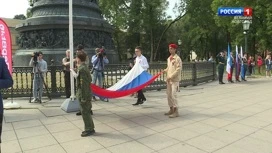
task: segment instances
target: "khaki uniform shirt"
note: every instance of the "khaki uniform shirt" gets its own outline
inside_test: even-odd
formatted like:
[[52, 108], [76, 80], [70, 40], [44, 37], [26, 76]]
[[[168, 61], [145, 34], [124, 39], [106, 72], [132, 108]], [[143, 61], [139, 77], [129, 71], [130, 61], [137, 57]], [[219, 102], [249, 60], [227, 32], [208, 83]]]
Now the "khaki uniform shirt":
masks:
[[167, 66], [166, 70], [167, 74], [167, 78], [170, 78], [170, 82], [177, 82], [181, 81], [181, 77], [182, 63], [181, 58], [176, 54], [172, 57], [171, 55], [167, 60]]

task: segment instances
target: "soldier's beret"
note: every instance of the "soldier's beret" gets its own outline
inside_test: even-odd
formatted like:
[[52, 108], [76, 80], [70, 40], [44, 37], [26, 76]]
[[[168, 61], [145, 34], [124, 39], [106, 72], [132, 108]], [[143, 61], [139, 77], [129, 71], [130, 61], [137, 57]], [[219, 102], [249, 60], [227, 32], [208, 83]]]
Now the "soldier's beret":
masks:
[[176, 49], [177, 49], [178, 46], [175, 44], [169, 44], [169, 47]]

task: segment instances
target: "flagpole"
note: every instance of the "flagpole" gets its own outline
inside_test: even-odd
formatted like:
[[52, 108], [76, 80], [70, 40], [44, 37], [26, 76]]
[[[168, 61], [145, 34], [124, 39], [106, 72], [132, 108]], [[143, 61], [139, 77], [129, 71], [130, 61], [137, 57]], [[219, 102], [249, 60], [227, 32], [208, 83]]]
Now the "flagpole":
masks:
[[[69, 0], [69, 41], [70, 57], [70, 68], [74, 68], [74, 60], [73, 62], [74, 56], [73, 58], [74, 53], [73, 46], [74, 48], [73, 39], [73, 0]], [[73, 102], [75, 98], [74, 85], [74, 80], [73, 75], [70, 75], [71, 89], [71, 99]]]
[[[67, 99], [62, 103], [61, 108], [63, 110], [68, 113], [71, 112], [79, 111], [79, 103], [77, 99], [76, 101], [75, 93], [74, 82], [74, 78], [72, 74], [70, 75], [71, 89], [71, 95], [69, 99]], [[74, 53], [73, 32], [73, 0], [69, 0], [69, 41], [70, 59], [70, 67], [71, 69], [74, 68], [74, 56], [73, 58]]]

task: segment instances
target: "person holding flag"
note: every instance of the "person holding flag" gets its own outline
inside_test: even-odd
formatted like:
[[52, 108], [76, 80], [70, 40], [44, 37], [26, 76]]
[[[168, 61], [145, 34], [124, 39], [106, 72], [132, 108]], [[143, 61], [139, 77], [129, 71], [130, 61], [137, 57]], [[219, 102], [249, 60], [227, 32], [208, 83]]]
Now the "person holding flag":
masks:
[[234, 61], [232, 52], [230, 50], [230, 45], [228, 45], [228, 50], [227, 65], [226, 70], [228, 74], [227, 79], [229, 83], [234, 83], [232, 80], [233, 66], [233, 61]]
[[236, 82], [240, 82], [239, 78], [241, 69], [241, 56], [238, 52], [238, 46], [236, 46], [236, 54], [235, 63], [235, 67], [236, 73], [235, 74]]

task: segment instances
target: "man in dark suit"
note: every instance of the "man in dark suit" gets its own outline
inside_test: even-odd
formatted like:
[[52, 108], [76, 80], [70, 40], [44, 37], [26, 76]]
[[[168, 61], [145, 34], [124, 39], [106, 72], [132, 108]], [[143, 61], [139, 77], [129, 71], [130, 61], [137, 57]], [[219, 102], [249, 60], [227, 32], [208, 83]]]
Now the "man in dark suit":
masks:
[[[8, 88], [12, 86], [13, 85], [13, 81], [9, 71], [5, 62], [5, 59], [1, 57], [0, 58], [0, 89]], [[3, 102], [1, 94], [1, 91], [0, 93], [0, 144], [1, 142], [2, 127], [3, 117]], [[1, 153], [1, 149], [0, 151]]]

